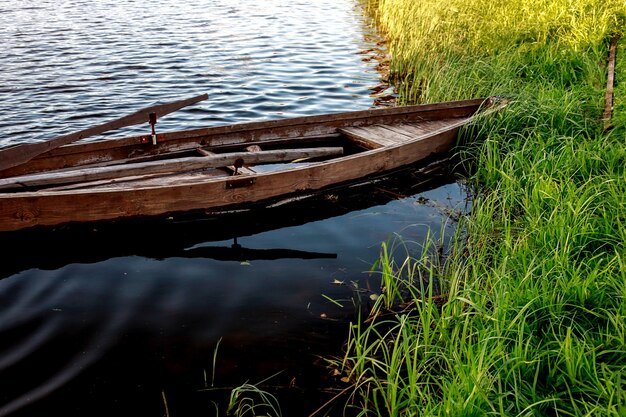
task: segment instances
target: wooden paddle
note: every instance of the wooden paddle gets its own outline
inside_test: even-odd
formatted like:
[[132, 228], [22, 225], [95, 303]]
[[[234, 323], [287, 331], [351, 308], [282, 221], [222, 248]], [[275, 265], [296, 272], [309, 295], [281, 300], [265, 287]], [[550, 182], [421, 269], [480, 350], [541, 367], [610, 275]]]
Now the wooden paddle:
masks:
[[29, 161], [35, 157], [56, 148], [79, 140], [88, 137], [112, 130], [133, 125], [149, 122], [150, 113], [155, 113], [157, 117], [161, 117], [187, 106], [208, 99], [208, 94], [203, 94], [186, 99], [148, 107], [126, 116], [73, 133], [60, 136], [44, 142], [29, 143], [16, 145], [5, 149], [0, 149], [0, 171], [20, 165]]

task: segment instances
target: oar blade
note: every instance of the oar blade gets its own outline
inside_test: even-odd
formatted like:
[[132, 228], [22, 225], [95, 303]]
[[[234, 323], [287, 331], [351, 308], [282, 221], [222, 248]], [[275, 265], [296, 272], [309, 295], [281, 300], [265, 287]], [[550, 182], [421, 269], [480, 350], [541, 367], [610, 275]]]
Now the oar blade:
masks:
[[98, 125], [77, 132], [64, 135], [42, 142], [22, 144], [13, 146], [0, 150], [0, 171], [7, 169], [26, 163], [35, 157], [58, 147], [92, 136], [120, 128], [148, 122], [150, 113], [155, 113], [158, 117], [162, 117], [177, 110], [204, 100], [208, 99], [208, 94], [204, 93], [190, 98], [148, 107], [137, 111], [129, 115]]

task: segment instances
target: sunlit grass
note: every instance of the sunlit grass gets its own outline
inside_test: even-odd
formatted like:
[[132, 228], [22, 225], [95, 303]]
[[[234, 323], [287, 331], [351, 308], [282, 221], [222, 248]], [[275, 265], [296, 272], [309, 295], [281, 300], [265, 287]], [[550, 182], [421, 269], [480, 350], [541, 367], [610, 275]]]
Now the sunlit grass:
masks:
[[386, 33], [392, 58], [391, 65], [392, 75], [400, 85], [401, 98], [410, 102], [430, 102], [456, 98], [467, 98], [491, 94], [511, 93], [522, 88], [529, 82], [539, 81], [547, 85], [566, 88], [575, 85], [602, 88], [603, 69], [600, 64], [606, 50], [605, 44], [613, 32], [622, 28], [626, 17], [626, 7], [623, 0], [608, 2], [597, 0], [452, 0], [445, 2], [434, 0], [370, 0], [369, 10], [378, 17], [381, 29]]
[[[394, 259], [384, 243], [376, 269], [382, 278], [381, 295], [369, 320], [353, 324], [343, 368], [356, 390], [352, 401], [358, 415], [412, 416], [417, 415], [475, 416], [484, 415], [536, 416], [626, 416], [626, 138], [625, 91], [626, 61], [618, 59], [613, 131], [603, 132], [601, 122], [609, 38], [625, 28], [626, 5], [625, 1], [469, 0], [434, 1], [380, 0], [369, 4], [391, 41], [392, 75], [399, 84], [402, 102], [431, 102], [497, 94], [510, 98], [510, 106], [467, 129], [460, 157], [475, 191], [472, 213], [463, 219], [445, 263], [438, 262], [429, 249], [421, 258]], [[441, 293], [433, 293], [431, 283], [436, 277]], [[625, 54], [623, 40], [617, 54]]]

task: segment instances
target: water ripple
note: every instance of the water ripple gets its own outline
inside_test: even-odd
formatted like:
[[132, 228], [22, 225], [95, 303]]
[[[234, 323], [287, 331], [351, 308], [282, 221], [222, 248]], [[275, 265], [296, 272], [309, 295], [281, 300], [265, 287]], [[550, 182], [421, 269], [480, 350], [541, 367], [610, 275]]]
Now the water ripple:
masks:
[[[373, 104], [368, 88], [377, 78], [372, 65], [361, 62], [360, 52], [371, 47], [363, 38], [363, 26], [351, 0], [319, 0], [313, 5], [308, 1], [267, 0], [260, 4], [247, 0], [209, 0], [181, 3], [162, 0], [150, 2], [150, 8], [140, 2], [90, 2], [79, 0], [61, 3], [26, 1], [5, 6], [0, 18], [0, 55], [5, 57], [3, 70], [0, 75], [0, 145], [37, 140], [80, 129], [153, 103], [208, 92], [212, 98], [196, 107], [218, 111], [220, 123], [277, 118], [369, 107]], [[182, 110], [168, 117], [167, 128], [193, 128], [215, 123], [215, 117], [201, 117], [201, 113]], [[73, 117], [77, 107], [84, 113], [93, 113], [91, 118]]]

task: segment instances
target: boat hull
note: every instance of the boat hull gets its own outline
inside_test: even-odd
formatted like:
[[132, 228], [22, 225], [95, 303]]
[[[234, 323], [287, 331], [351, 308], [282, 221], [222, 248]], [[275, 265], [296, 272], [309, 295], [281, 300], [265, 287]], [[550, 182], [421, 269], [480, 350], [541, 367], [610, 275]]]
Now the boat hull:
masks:
[[[452, 149], [455, 144], [459, 128], [469, 122], [484, 101], [474, 100], [456, 103], [456, 107], [442, 104], [441, 110], [449, 122], [437, 129], [402, 143], [383, 146], [332, 159], [273, 171], [231, 176], [182, 178], [178, 181], [162, 184], [153, 181], [128, 187], [118, 187], [115, 180], [102, 188], [95, 187], [9, 192], [0, 194], [0, 231], [12, 231], [39, 226], [52, 226], [72, 222], [91, 222], [141, 216], [157, 216], [200, 209], [213, 210], [301, 195], [391, 171]], [[206, 131], [182, 132], [172, 134], [169, 141], [164, 138], [161, 143], [172, 148], [197, 147], [200, 140], [215, 146], [233, 142], [235, 137], [240, 141], [256, 143], [288, 137], [306, 137], [334, 134], [344, 126], [360, 126], [387, 123], [397, 123], [397, 117], [404, 121], [431, 120], [436, 117], [437, 105], [414, 106], [413, 111], [394, 115], [394, 121], [390, 122], [388, 117], [375, 111], [346, 113], [327, 117], [327, 121], [313, 118], [298, 118], [296, 122], [280, 121], [269, 127], [265, 124], [234, 125], [230, 127], [212, 128]], [[90, 152], [98, 157], [99, 162], [111, 157], [110, 149], [128, 148], [123, 155], [119, 153], [115, 158], [128, 158], [127, 153], [138, 139], [132, 138], [97, 144], [73, 145], [65, 149], [61, 148], [33, 164], [44, 164], [30, 169], [36, 172], [45, 164], [58, 164], [58, 159]], [[371, 114], [368, 119], [361, 117], [366, 113]], [[348, 118], [349, 113], [358, 117]]]

